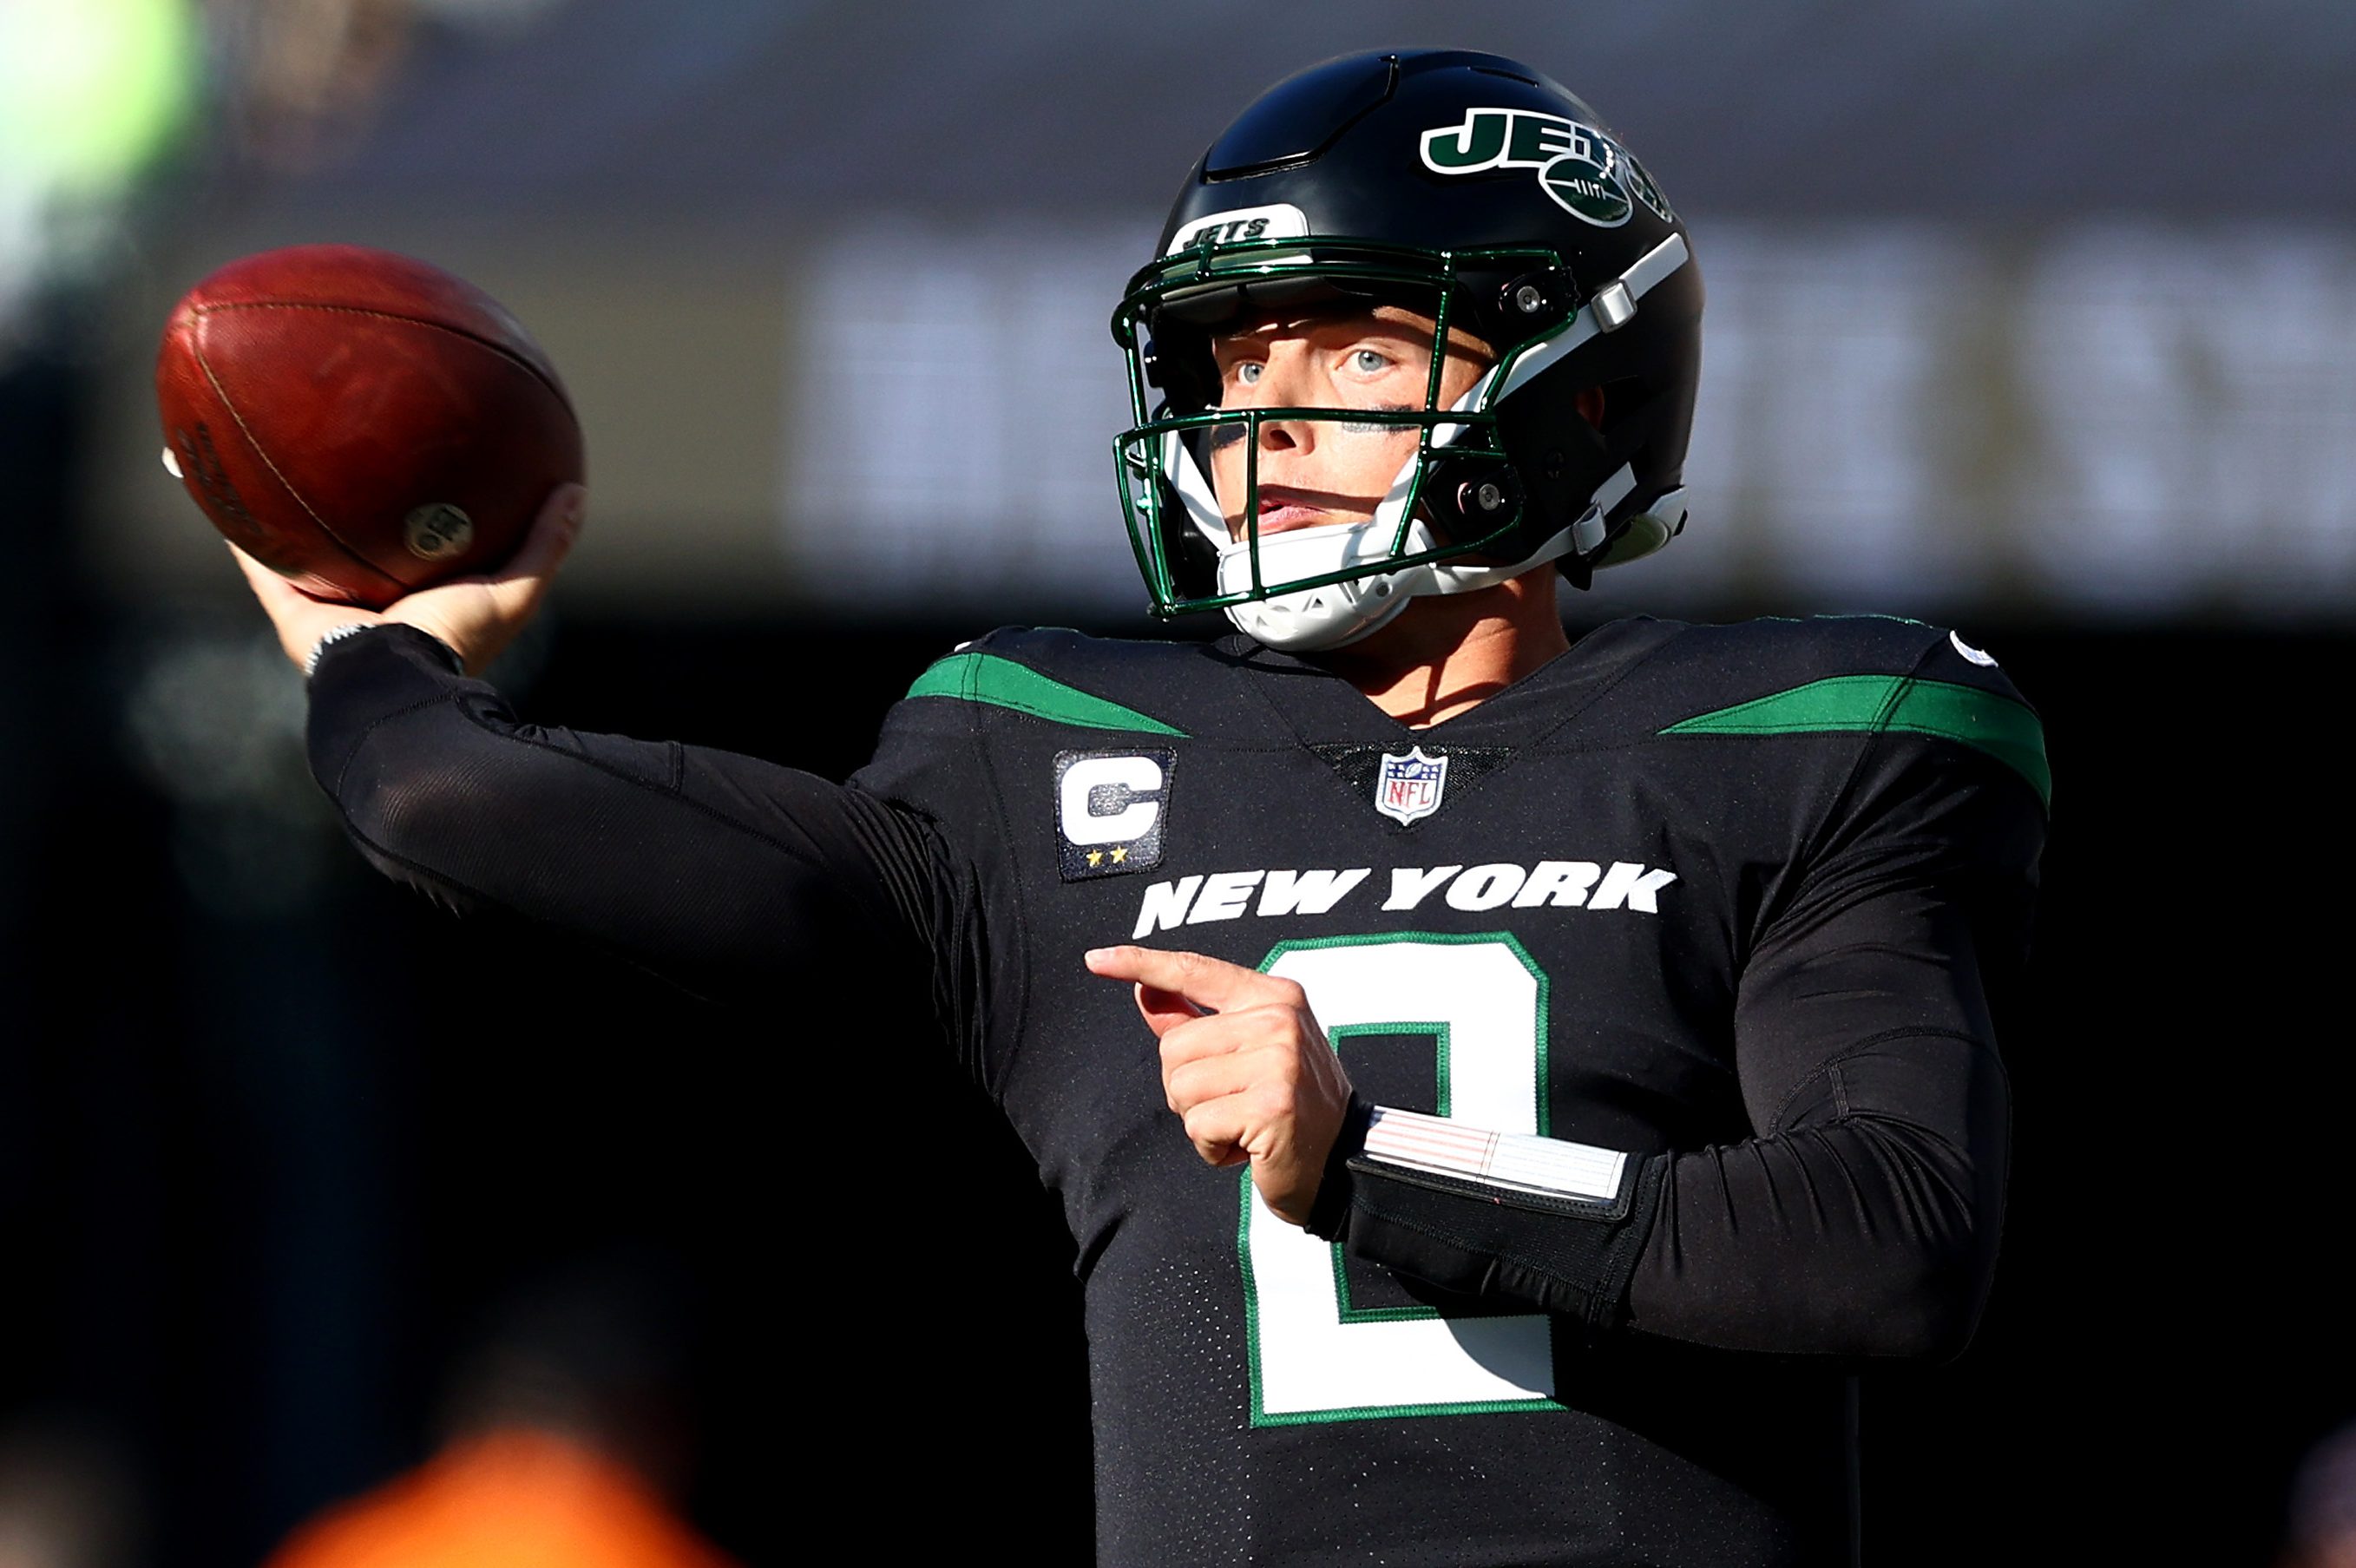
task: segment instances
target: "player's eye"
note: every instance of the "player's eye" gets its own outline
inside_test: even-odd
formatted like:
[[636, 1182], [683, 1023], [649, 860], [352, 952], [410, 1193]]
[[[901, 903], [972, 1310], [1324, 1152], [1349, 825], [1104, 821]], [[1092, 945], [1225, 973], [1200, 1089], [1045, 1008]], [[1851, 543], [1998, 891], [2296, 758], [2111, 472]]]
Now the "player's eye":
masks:
[[1232, 377], [1239, 385], [1251, 386], [1258, 384], [1265, 369], [1264, 365], [1256, 361], [1242, 361], [1233, 367], [1230, 373]]
[[1360, 348], [1351, 352], [1350, 367], [1358, 373], [1365, 375], [1378, 374], [1391, 367], [1394, 362], [1388, 356], [1371, 349]]

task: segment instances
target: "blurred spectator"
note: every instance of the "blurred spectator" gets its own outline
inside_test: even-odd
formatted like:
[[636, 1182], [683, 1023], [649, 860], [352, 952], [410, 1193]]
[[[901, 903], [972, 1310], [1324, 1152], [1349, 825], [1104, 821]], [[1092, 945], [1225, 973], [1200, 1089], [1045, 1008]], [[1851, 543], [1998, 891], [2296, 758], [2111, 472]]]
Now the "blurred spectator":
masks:
[[229, 81], [230, 113], [227, 131], [233, 152], [268, 169], [288, 172], [317, 167], [360, 133], [407, 51], [412, 7], [408, 0], [210, 0], [206, 9], [217, 39], [217, 65]]
[[84, 1419], [54, 1415], [22, 1419], [0, 1431], [0, 1568], [114, 1568], [135, 1559], [141, 1523], [139, 1506], [128, 1463], [117, 1444]]
[[299, 1529], [270, 1562], [271, 1568], [730, 1568], [730, 1561], [673, 1514], [665, 1498], [684, 1477], [686, 1446], [673, 1351], [680, 1327], [659, 1271], [641, 1262], [606, 1262], [552, 1282], [510, 1305], [483, 1349], [454, 1380], [450, 1440], [425, 1465]]
[[2356, 1568], [2356, 1423], [2348, 1424], [2317, 1444], [2303, 1461], [2293, 1486], [2282, 1568]]
[[656, 1493], [636, 1472], [569, 1436], [527, 1425], [503, 1425], [456, 1440], [419, 1469], [302, 1529], [272, 1561], [271, 1568], [728, 1568], [729, 1562], [669, 1513]]
[[187, 0], [76, 0], [69, 5], [33, 0], [0, 2], [0, 364], [5, 364], [48, 294], [86, 285], [90, 274], [106, 271], [119, 240], [122, 213], [140, 177], [174, 145], [188, 124], [198, 75], [195, 18]]
[[215, 40], [214, 63], [228, 108], [223, 130], [230, 155], [273, 175], [300, 174], [327, 166], [363, 136], [424, 31], [436, 27], [491, 34], [525, 26], [559, 0], [205, 0], [203, 9]]

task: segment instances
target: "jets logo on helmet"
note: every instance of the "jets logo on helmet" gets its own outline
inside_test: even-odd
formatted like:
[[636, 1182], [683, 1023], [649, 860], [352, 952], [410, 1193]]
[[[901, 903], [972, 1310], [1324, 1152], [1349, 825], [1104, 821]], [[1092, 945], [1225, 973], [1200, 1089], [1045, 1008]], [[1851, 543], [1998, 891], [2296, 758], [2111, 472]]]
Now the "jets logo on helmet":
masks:
[[1297, 207], [1280, 204], [1216, 212], [1189, 222], [1180, 229], [1168, 248], [1171, 254], [1206, 243], [1231, 245], [1261, 240], [1304, 237], [1309, 231], [1307, 219]]
[[1599, 227], [1616, 227], [1629, 220], [1632, 195], [1665, 221], [1676, 222], [1675, 215], [1651, 178], [1618, 142], [1599, 129], [1567, 118], [1531, 111], [1484, 107], [1470, 110], [1462, 122], [1425, 131], [1419, 141], [1422, 164], [1435, 174], [1453, 176], [1520, 168], [1537, 169], [1541, 188], [1566, 210]]
[[1634, 196], [1665, 222], [1675, 223], [1678, 220], [1664, 197], [1639, 161], [1613, 144], [1618, 154], [1618, 174], [1622, 182]]
[[[1616, 227], [1627, 221], [1633, 210], [1624, 172], [1634, 167], [1622, 148], [1601, 131], [1570, 119], [1530, 111], [1484, 107], [1470, 110], [1461, 123], [1424, 131], [1419, 143], [1422, 165], [1436, 174], [1454, 176], [1526, 167], [1537, 171], [1538, 184], [1567, 212], [1600, 227]], [[1671, 219], [1648, 178], [1639, 184], [1650, 208], [1665, 220]]]

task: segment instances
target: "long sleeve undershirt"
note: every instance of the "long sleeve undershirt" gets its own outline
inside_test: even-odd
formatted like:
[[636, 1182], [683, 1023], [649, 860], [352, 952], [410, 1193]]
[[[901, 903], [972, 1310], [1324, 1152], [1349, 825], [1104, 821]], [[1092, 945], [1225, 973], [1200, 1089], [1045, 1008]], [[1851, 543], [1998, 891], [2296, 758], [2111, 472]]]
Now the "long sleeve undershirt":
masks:
[[[1363, 1160], [1337, 1159], [1321, 1227], [1364, 1255], [1443, 1286], [1543, 1306], [1589, 1322], [1735, 1349], [1860, 1358], [1951, 1354], [1968, 1335], [1987, 1288], [2002, 1205], [2009, 1101], [1988, 1015], [1983, 953], [2018, 954], [2026, 905], [1977, 850], [1997, 829], [1972, 820], [1974, 794], [1924, 786], [1902, 757], [1859, 779], [1855, 839], [1830, 846], [1799, 897], [1759, 934], [1742, 972], [1734, 1032], [1740, 1083], [1756, 1137], [1633, 1162], [1623, 1215], [1605, 1220], [1410, 1180]], [[960, 992], [951, 974], [971, 901], [931, 823], [860, 789], [724, 752], [520, 725], [493, 690], [457, 675], [446, 650], [420, 633], [400, 629], [350, 638], [327, 650], [314, 682], [310, 759], [351, 835], [378, 867], [454, 905], [496, 904], [616, 951], [701, 994], [740, 999], [879, 952], [900, 972], [926, 977], [924, 1004], [944, 1027]]]

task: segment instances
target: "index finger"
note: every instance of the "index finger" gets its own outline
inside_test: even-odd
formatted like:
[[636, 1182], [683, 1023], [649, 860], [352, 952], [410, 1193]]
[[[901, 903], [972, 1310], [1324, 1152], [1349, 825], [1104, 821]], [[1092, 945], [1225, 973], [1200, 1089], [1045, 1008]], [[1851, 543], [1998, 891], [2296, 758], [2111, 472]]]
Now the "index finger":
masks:
[[1124, 945], [1089, 950], [1085, 959], [1091, 972], [1109, 978], [1128, 981], [1176, 994], [1198, 1007], [1225, 1011], [1280, 999], [1290, 991], [1290, 983], [1274, 979], [1258, 971], [1190, 951]]
[[326, 605], [331, 603], [306, 594], [232, 542], [226, 542], [233, 559], [254, 594], [266, 607], [282, 605], [292, 607]]

